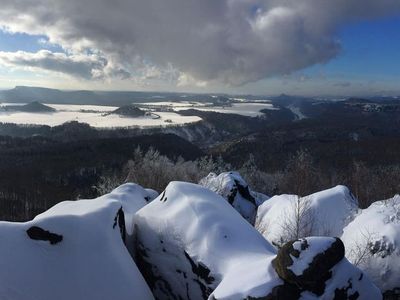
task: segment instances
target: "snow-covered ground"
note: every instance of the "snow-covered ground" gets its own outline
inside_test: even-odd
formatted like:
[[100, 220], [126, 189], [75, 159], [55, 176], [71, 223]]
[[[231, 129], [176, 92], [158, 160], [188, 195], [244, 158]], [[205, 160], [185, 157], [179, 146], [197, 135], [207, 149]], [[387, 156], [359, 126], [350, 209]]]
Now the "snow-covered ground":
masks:
[[291, 110], [291, 112], [295, 115], [296, 119], [297, 120], [301, 120], [307, 118], [301, 111], [299, 107], [293, 105], [289, 105], [287, 108]]
[[[134, 118], [125, 117], [114, 114], [106, 114], [118, 108], [117, 107], [107, 106], [83, 105], [70, 105], [44, 104], [56, 109], [56, 112], [46, 113], [39, 113], [0, 111], [0, 122], [7, 123], [41, 125], [56, 126], [71, 121], [76, 121], [86, 123], [94, 127], [100, 128], [115, 127], [129, 127], [133, 126], [144, 127], [153, 127], [193, 123], [201, 120], [201, 118], [194, 116], [183, 116], [173, 112], [156, 112], [161, 118], [154, 118], [149, 116]], [[0, 105], [15, 105], [4, 103]]]
[[161, 107], [175, 108], [182, 107], [188, 108], [191, 107], [199, 107], [209, 105], [211, 105], [211, 103], [203, 102], [181, 101], [160, 101], [156, 102], [146, 102], [138, 103], [136, 104], [142, 106]]
[[[274, 110], [276, 109], [272, 104], [268, 103], [232, 103], [232, 105], [224, 107], [216, 106], [209, 106], [205, 107], [203, 106], [195, 107], [197, 106], [191, 108], [202, 111], [211, 111], [215, 112], [224, 113], [237, 114], [252, 117], [261, 116], [264, 114], [260, 111], [266, 109]], [[183, 107], [173, 108], [176, 110], [183, 110], [188, 109]]]
[[184, 101], [174, 102], [170, 101], [162, 102], [155, 102], [139, 103], [140, 105], [147, 106], [155, 108], [167, 108], [176, 111], [191, 109], [194, 109], [202, 111], [209, 111], [223, 113], [237, 114], [245, 116], [254, 117], [264, 115], [260, 111], [264, 109], [276, 109], [271, 103], [267, 103], [265, 100], [261, 102], [254, 101], [250, 102], [246, 102], [245, 102], [244, 98], [242, 103], [232, 103], [231, 106], [213, 106], [212, 103], [200, 102], [194, 102]]
[[[177, 102], [166, 101], [162, 102], [155, 102], [137, 103], [142, 107], [152, 109], [164, 109], [168, 107], [169, 111], [157, 111], [156, 114], [161, 118], [156, 118], [148, 116], [133, 118], [126, 117], [108, 113], [118, 108], [114, 106], [50, 104], [44, 104], [57, 110], [55, 112], [45, 113], [14, 112], [10, 111], [0, 111], [0, 123], [8, 123], [55, 126], [60, 125], [66, 122], [75, 121], [86, 123], [94, 127], [100, 128], [117, 127], [130, 127], [134, 126], [141, 127], [153, 127], [188, 124], [200, 121], [202, 118], [195, 116], [183, 116], [176, 112], [182, 110], [186, 110], [191, 108], [204, 111], [213, 111], [223, 113], [230, 113], [253, 117], [263, 115], [259, 110], [266, 109], [275, 109], [272, 104], [266, 103], [235, 103], [230, 107], [221, 107], [207, 106], [211, 103], [192, 102], [186, 101]], [[1, 103], [0, 106], [21, 105], [26, 103]]]

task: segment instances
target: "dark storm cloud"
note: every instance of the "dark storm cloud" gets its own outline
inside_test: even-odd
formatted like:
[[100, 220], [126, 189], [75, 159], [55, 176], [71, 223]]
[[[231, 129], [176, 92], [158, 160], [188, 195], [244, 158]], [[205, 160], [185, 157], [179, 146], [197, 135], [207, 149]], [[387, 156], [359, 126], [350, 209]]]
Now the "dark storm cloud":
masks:
[[144, 1], [132, 0], [3, 0], [0, 15], [0, 24], [12, 31], [17, 31], [47, 35], [51, 41], [59, 44], [72, 53], [83, 53], [89, 49], [98, 53], [99, 63], [101, 69], [101, 59], [108, 62], [103, 73], [112, 76], [119, 73], [127, 75], [145, 69], [148, 64], [153, 68], [177, 70], [197, 80], [237, 85], [276, 75], [287, 74], [314, 64], [327, 62], [339, 54], [341, 47], [336, 35], [339, 28], [349, 22], [370, 18], [375, 18], [400, 11], [400, 0], [267, 0], [263, 1], [241, 0], [148, 0]]

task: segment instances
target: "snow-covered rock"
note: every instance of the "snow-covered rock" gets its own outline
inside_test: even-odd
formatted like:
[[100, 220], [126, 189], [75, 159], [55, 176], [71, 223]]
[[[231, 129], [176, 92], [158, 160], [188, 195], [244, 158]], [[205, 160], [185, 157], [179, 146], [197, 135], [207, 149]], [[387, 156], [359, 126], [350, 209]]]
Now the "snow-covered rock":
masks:
[[125, 184], [111, 193], [97, 199], [61, 202], [47, 211], [37, 216], [34, 220], [24, 223], [0, 222], [0, 299], [19, 300], [45, 300], [58, 299], [63, 300], [80, 299], [84, 300], [91, 299], [101, 300], [118, 299], [153, 299], [152, 294], [124, 244], [127, 229], [132, 227], [126, 217], [132, 214], [148, 202], [141, 196], [147, 196], [147, 192], [139, 186], [131, 184]]
[[369, 279], [363, 272], [352, 265], [344, 257], [345, 249], [341, 240], [337, 238], [325, 237], [307, 237], [287, 243], [280, 249], [277, 256], [273, 261], [274, 268], [281, 278], [285, 281], [287, 286], [292, 286], [291, 290], [292, 292], [291, 299], [297, 299], [299, 294], [305, 299], [381, 299], [381, 295], [380, 291]]
[[397, 297], [400, 297], [400, 195], [387, 200], [375, 202], [361, 212], [344, 230], [342, 239], [346, 246], [346, 256], [361, 269], [365, 271], [382, 291], [389, 293], [397, 288], [399, 293]]
[[213, 192], [198, 185], [180, 182], [171, 182], [160, 196], [137, 212], [135, 219], [135, 230], [137, 237], [137, 263], [157, 299], [205, 299], [209, 296], [218, 299], [244, 299], [248, 297], [259, 297], [267, 295], [275, 286], [283, 283], [272, 268], [271, 263], [276, 251], [225, 199]]
[[[25, 223], [0, 222], [0, 299], [11, 300], [93, 299], [100, 300], [119, 299], [208, 299], [212, 300], [249, 299], [380, 299], [380, 292], [364, 273], [344, 259], [344, 249], [340, 239], [328, 237], [309, 237], [284, 244], [279, 252], [258, 232], [241, 215], [228, 201], [216, 193], [199, 185], [172, 181], [161, 195], [154, 199], [158, 193], [135, 184], [124, 184], [112, 192], [97, 199], [61, 202], [33, 220]], [[365, 270], [374, 275], [379, 265], [384, 270], [391, 288], [398, 277], [398, 252], [400, 215], [398, 206], [400, 202], [399, 196], [364, 211], [344, 230], [350, 240], [356, 235], [357, 222], [365, 225], [370, 218], [376, 218], [370, 225], [379, 228], [381, 237], [368, 246], [373, 255]], [[341, 187], [311, 195], [310, 206], [317, 212], [332, 208], [330, 201], [335, 201], [340, 194], [346, 195], [346, 190]], [[280, 196], [282, 201], [292, 201], [290, 196]], [[338, 221], [345, 219], [333, 216], [329, 221]]]
[[266, 201], [258, 208], [255, 226], [258, 231], [269, 241], [275, 245], [279, 246], [298, 237], [313, 236], [325, 236], [340, 237], [343, 232], [343, 228], [350, 223], [358, 211], [358, 202], [346, 186], [337, 186], [333, 188], [315, 193], [308, 196], [302, 197], [295, 195], [283, 195], [275, 196]]
[[238, 172], [225, 172], [218, 175], [211, 173], [206, 177], [200, 180], [199, 184], [215, 192], [224, 198], [247, 220], [252, 224], [254, 224], [258, 205], [260, 205], [269, 198], [268, 196], [252, 191]]

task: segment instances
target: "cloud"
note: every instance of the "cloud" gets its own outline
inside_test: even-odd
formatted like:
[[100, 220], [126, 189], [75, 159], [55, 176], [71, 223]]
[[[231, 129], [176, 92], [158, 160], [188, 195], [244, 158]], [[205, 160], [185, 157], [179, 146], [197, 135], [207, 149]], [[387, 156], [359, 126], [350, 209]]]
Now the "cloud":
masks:
[[80, 54], [70, 55], [63, 53], [55, 53], [48, 50], [41, 50], [35, 53], [22, 51], [12, 52], [6, 52], [0, 51], [0, 64], [13, 68], [31, 69], [35, 69], [56, 72], [66, 74], [75, 77], [85, 79], [98, 79], [103, 78], [107, 75], [112, 75], [113, 77], [126, 78], [130, 78], [130, 73], [120, 68], [115, 68], [109, 65], [107, 60], [103, 57], [93, 54]]
[[13, 52], [0, 52], [0, 64], [16, 68], [29, 68], [40, 69], [62, 73], [81, 78], [88, 79], [102, 76], [103, 70], [107, 64], [107, 61], [94, 55], [71, 55], [69, 56], [64, 53], [56, 53], [46, 50], [40, 50], [39, 52], [33, 53], [21, 51]]
[[[170, 72], [177, 82], [223, 83], [229, 85], [239, 85], [268, 77], [285, 74], [316, 64], [327, 62], [340, 53], [341, 45], [337, 38], [337, 29], [349, 22], [380, 17], [400, 11], [400, 0], [338, 0], [332, 1], [310, 0], [174, 0], [149, 0], [143, 1], [121, 0], [112, 1], [106, 0], [2, 0], [2, 8], [0, 12], [0, 26], [12, 32], [47, 35], [50, 43], [58, 44], [75, 57], [88, 56], [88, 61], [82, 62], [67, 56], [62, 58], [46, 54], [47, 58], [32, 63], [36, 66], [88, 78], [95, 73], [108, 76], [148, 76], [151, 80]], [[88, 52], [102, 58], [93, 62]], [[66, 66], [69, 61], [73, 67]], [[43, 63], [50, 60], [50, 64]]]

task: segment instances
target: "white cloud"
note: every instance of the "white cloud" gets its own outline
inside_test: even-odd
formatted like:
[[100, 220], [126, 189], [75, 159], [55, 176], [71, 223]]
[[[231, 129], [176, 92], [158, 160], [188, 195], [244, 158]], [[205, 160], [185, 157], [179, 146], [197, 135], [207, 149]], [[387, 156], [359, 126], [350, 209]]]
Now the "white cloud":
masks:
[[46, 69], [85, 78], [117, 77], [130, 78], [134, 76], [147, 80], [169, 80], [181, 85], [218, 84], [239, 85], [272, 76], [287, 74], [318, 63], [325, 63], [339, 54], [341, 47], [336, 35], [339, 27], [351, 21], [379, 17], [400, 11], [400, 0], [337, 0], [333, 1], [313, 0], [151, 0], [143, 1], [121, 0], [3, 0], [0, 12], [0, 26], [12, 32], [21, 32], [46, 35], [51, 43], [58, 43], [69, 55], [45, 52], [16, 54], [2, 53], [2, 63]]

